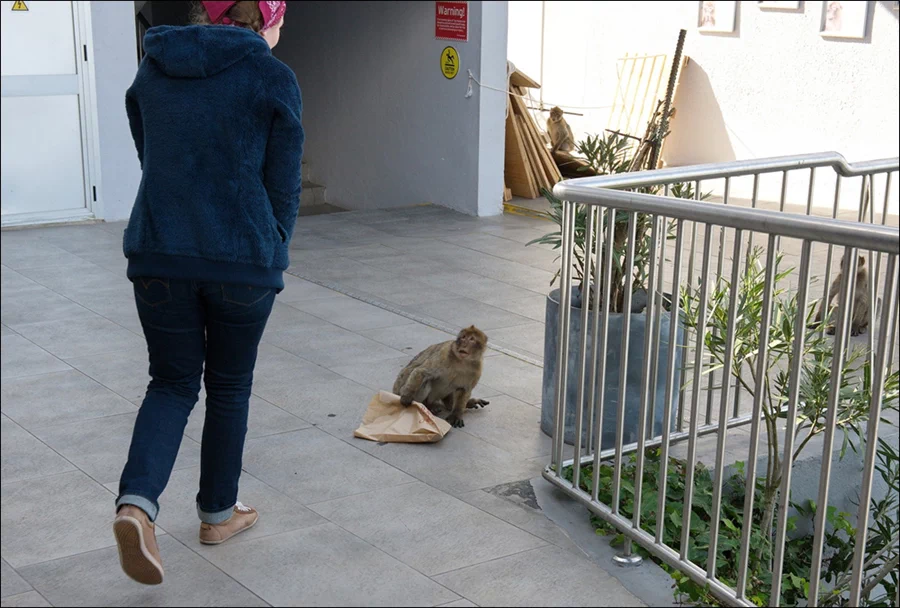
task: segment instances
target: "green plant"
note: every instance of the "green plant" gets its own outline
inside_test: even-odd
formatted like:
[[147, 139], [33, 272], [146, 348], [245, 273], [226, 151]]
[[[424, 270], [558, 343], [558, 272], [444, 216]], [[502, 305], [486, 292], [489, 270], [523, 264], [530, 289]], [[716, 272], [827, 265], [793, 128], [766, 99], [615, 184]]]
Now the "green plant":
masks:
[[598, 135], [589, 135], [582, 141], [577, 143], [576, 150], [584, 156], [589, 168], [598, 175], [605, 175], [625, 173], [631, 169], [632, 157], [631, 150], [633, 146], [629, 139], [616, 133], [608, 133], [606, 137]]
[[[754, 509], [749, 523], [744, 520], [744, 463], [736, 463], [734, 472], [724, 480], [716, 561], [717, 579], [733, 587], [737, 582], [741, 536], [744, 526], [750, 525], [750, 561], [748, 565], [746, 596], [758, 606], [771, 605], [771, 544], [761, 525], [765, 512], [760, 506], [765, 484], [761, 477], [756, 485]], [[898, 525], [897, 516], [897, 481], [900, 476], [900, 457], [887, 440], [879, 441], [879, 472], [889, 484], [889, 490], [883, 499], [870, 501], [873, 525], [867, 543], [863, 606], [889, 606], [897, 588]], [[850, 522], [850, 515], [830, 506], [826, 512], [825, 549], [821, 576], [832, 587], [819, 598], [821, 606], [846, 606], [850, 580], [850, 568], [856, 531]], [[813, 540], [812, 533], [796, 534], [799, 519], [813, 521], [817, 507], [813, 500], [802, 504], [791, 503], [797, 514], [788, 518], [782, 578], [782, 606], [802, 606], [807, 604]], [[713, 478], [706, 466], [697, 463], [694, 477], [694, 499], [691, 507], [688, 558], [695, 563], [705, 566], [709, 547], [710, 522], [717, 515], [712, 512]], [[683, 524], [683, 501], [687, 462], [670, 457], [666, 472], [666, 498], [662, 515], [662, 540], [668, 546], [680, 552]], [[641, 529], [654, 535], [659, 519], [657, 490], [662, 461], [660, 448], [649, 448], [645, 453], [641, 507]], [[654, 559], [672, 578], [676, 597], [683, 603], [710, 606], [720, 605], [706, 586], [700, 586], [686, 575], [657, 560], [637, 545], [634, 550], [645, 558]], [[622, 466], [619, 512], [625, 518], [633, 517], [635, 506], [636, 457], [632, 455]], [[611, 505], [614, 466], [602, 462], [597, 472], [598, 500]], [[599, 517], [591, 515], [591, 522], [597, 534], [612, 537], [611, 545], [621, 546], [625, 537]], [[594, 480], [593, 465], [582, 465], [579, 485], [584, 492], [592, 493]], [[571, 482], [573, 470], [571, 466], [563, 469], [563, 477]], [[872, 594], [881, 585], [878, 596]]]
[[[711, 291], [707, 303], [708, 311], [706, 319], [699, 319], [701, 288], [688, 286], [683, 290], [682, 299], [686, 327], [697, 332], [704, 329], [704, 346], [713, 363], [703, 366], [703, 376], [723, 368], [728, 352], [733, 356], [731, 369], [724, 371], [724, 381], [736, 380], [753, 398], [760, 391], [764, 426], [767, 437], [768, 462], [762, 497], [764, 512], [761, 527], [772, 535], [775, 508], [784, 470], [777, 426], [778, 418], [785, 418], [790, 382], [790, 361], [798, 354], [792, 352], [795, 332], [805, 331], [802, 359], [793, 452], [787, 465], [791, 467], [810, 440], [825, 430], [833, 359], [833, 343], [823, 332], [812, 326], [816, 303], [809, 304], [801, 317], [805, 322], [797, 328], [798, 307], [797, 294], [778, 286], [794, 269], [779, 270], [784, 255], [775, 252], [775, 289], [771, 296], [773, 302], [769, 327], [767, 355], [762, 376], [757, 378], [761, 338], [760, 329], [763, 311], [764, 269], [759, 260], [764, 250], [756, 248], [749, 254], [742, 279], [735, 289], [726, 278], [720, 278]], [[861, 425], [868, 419], [871, 394], [872, 362], [865, 348], [852, 348], [841, 362], [841, 383], [837, 405], [837, 425], [843, 436], [842, 455], [861, 432]], [[899, 375], [895, 372], [886, 378], [883, 410], [897, 409]], [[733, 329], [733, 344], [728, 344], [730, 300], [736, 296], [736, 319]]]
[[[620, 211], [614, 215], [614, 234], [610, 301], [612, 312], [622, 312], [624, 301], [624, 291], [628, 274], [632, 275], [632, 293], [641, 290], [647, 291], [647, 282], [651, 255], [654, 251], [652, 240], [652, 220], [650, 215], [638, 213], [635, 217], [635, 242], [634, 263], [630, 269], [626, 269], [629, 213]], [[602, 175], [627, 172], [633, 167], [635, 150], [626, 137], [613, 133], [609, 133], [604, 137], [593, 135], [578, 143], [578, 151], [584, 155], [590, 168], [595, 172]], [[594, 262], [596, 249], [592, 245], [589, 252], [586, 244], [588, 207], [584, 205], [576, 205], [574, 215], [573, 280], [582, 294], [585, 284], [596, 284], [597, 273]], [[557, 226], [554, 231], [531, 241], [526, 245], [543, 244], [557, 250], [562, 247], [563, 203], [545, 188], [540, 191], [549, 203], [549, 210], [541, 214]], [[606, 248], [603, 244], [606, 238], [610, 217], [610, 210], [602, 210], [593, 227], [595, 235], [600, 231], [601, 237], [596, 240], [602, 248], [601, 257], [605, 263]], [[692, 183], [678, 183], [669, 186], [669, 195], [677, 198], [692, 199], [697, 198]], [[659, 194], [662, 189], [658, 186], [639, 188], [642, 193]], [[670, 222], [665, 231], [666, 238], [673, 238], [674, 222]], [[560, 274], [558, 269], [551, 279], [551, 286], [556, 282]], [[703, 200], [710, 198], [711, 192], [698, 197]], [[590, 290], [591, 298], [597, 290]]]
[[[788, 533], [784, 553], [781, 603], [792, 607], [808, 603], [813, 535], [797, 533], [798, 518], [812, 522], [818, 506], [810, 500], [800, 504], [779, 495], [784, 470], [792, 466], [812, 438], [825, 431], [834, 356], [832, 342], [812, 323], [816, 303], [801, 311], [796, 294], [779, 286], [794, 270], [781, 270], [782, 255], [777, 252], [772, 260], [776, 288], [769, 294], [772, 307], [763, 372], [758, 378], [764, 282], [760, 248], [751, 250], [737, 286], [722, 278], [708, 289], [706, 318], [699, 318], [701, 288], [687, 285], [680, 294], [686, 327], [702, 332], [709, 363], [703, 363], [702, 376], [722, 369], [725, 381], [735, 381], [753, 397], [759, 396], [767, 442], [766, 472], [753, 480], [754, 504], [750, 522], [744, 520], [745, 469], [737, 462], [736, 472], [723, 480], [721, 511], [712, 513], [713, 480], [707, 468], [698, 463], [694, 471], [687, 553], [689, 560], [705, 566], [710, 543], [710, 521], [719, 516], [720, 522], [716, 559], [717, 579], [734, 586], [741, 563], [739, 552], [742, 531], [749, 526], [749, 558], [747, 562], [746, 594], [757, 606], [771, 605], [774, 533], [778, 525], [776, 507], [782, 500], [788, 500], [796, 513], [785, 522]], [[897, 593], [900, 559], [900, 452], [895, 446], [896, 438], [878, 437], [875, 468], [888, 490], [884, 497], [869, 501], [870, 519], [862, 576], [862, 606], [891, 606]], [[641, 505], [635, 505], [636, 457], [632, 457], [622, 465], [619, 513], [628, 519], [640, 507], [642, 529], [654, 535], [659, 522], [664, 544], [681, 551], [686, 463], [673, 458], [667, 463], [664, 508], [659, 512], [658, 482], [662, 469], [659, 448], [646, 451]], [[846, 353], [840, 364], [842, 377], [835, 404], [837, 431], [842, 437], [840, 457], [862, 445], [872, 397], [872, 359], [863, 347]], [[850, 514], [826, 507], [822, 572], [823, 588], [817, 601], [822, 606], [847, 606], [856, 533]], [[777, 424], [785, 417], [791, 378], [789, 369], [796, 356], [800, 358], [793, 450], [783, 463]], [[718, 605], [707, 586], [699, 585], [682, 573], [664, 566], [673, 578], [676, 596], [685, 603]], [[883, 423], [892, 425], [900, 404], [900, 371], [887, 371], [882, 394]], [[602, 462], [596, 474], [599, 501], [611, 505], [614, 467]], [[581, 490], [593, 492], [593, 466], [584, 465], [580, 479]], [[733, 342], [728, 343], [728, 310], [735, 297], [736, 320], [732, 328]], [[602, 520], [592, 517], [597, 533], [609, 534], [615, 531]], [[804, 332], [803, 352], [794, 353], [794, 340], [798, 331]], [[733, 355], [732, 369], [724, 370], [726, 349]], [[572, 480], [572, 467], [562, 471], [565, 478]], [[625, 537], [616, 534], [612, 544], [620, 544]]]

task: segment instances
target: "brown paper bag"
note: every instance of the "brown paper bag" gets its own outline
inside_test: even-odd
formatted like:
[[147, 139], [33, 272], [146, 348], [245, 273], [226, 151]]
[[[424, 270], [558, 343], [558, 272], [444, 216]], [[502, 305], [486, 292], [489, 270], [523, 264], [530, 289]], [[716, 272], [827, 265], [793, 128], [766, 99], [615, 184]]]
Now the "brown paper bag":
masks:
[[449, 423], [431, 413], [423, 404], [415, 402], [409, 407], [401, 405], [399, 396], [386, 391], [380, 391], [372, 399], [363, 417], [362, 425], [354, 432], [354, 436], [378, 442], [429, 443], [440, 441], [452, 427]]

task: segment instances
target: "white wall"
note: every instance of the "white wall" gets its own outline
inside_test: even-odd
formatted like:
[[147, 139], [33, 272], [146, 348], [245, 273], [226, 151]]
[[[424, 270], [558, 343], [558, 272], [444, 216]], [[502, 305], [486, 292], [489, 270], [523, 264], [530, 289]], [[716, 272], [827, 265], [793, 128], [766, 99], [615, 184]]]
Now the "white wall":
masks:
[[[274, 53], [294, 69], [304, 95], [305, 156], [315, 180], [326, 186], [329, 203], [352, 209], [370, 209], [433, 203], [474, 215], [492, 215], [502, 212], [504, 94], [475, 87], [473, 97], [466, 99], [467, 69], [471, 69], [477, 78], [502, 89], [505, 85], [506, 45], [506, 2], [470, 2], [469, 42], [451, 43], [434, 39], [434, 2], [318, 2], [289, 2], [284, 33]], [[462, 71], [455, 79], [447, 80], [438, 69], [441, 50], [450, 43], [459, 50]]]
[[101, 173], [101, 185], [99, 195], [102, 205], [102, 219], [109, 221], [128, 220], [141, 177], [138, 159], [131, 137], [125, 110], [125, 91], [132, 84], [137, 68], [137, 58], [133, 2], [118, 1], [112, 2], [95, 2], [90, 2], [93, 37], [93, 56], [95, 64], [97, 113], [100, 143]]
[[[863, 41], [824, 40], [819, 33], [822, 2], [804, 1], [800, 12], [761, 11], [755, 2], [738, 2], [738, 24], [734, 35], [701, 34], [696, 29], [697, 2], [546, 2], [543, 98], [546, 104], [598, 107], [569, 119], [579, 138], [586, 133], [599, 133], [606, 127], [616, 83], [616, 60], [626, 53], [672, 54], [681, 26], [688, 30], [685, 52], [690, 58], [675, 104], [678, 111], [663, 159], [669, 166], [835, 150], [851, 161], [900, 156], [900, 78], [898, 68], [898, 14], [890, 9], [893, 1], [870, 2], [869, 36]], [[540, 34], [541, 2], [509, 1], [509, 59], [537, 80], [541, 69]], [[816, 177], [816, 206], [832, 205], [833, 182], [821, 170]], [[806, 203], [808, 180], [792, 178], [789, 182], [789, 202]], [[842, 209], [858, 205], [858, 185], [848, 182], [841, 203]], [[764, 180], [761, 195], [768, 200], [778, 198], [779, 179]], [[750, 182], [735, 184], [734, 194], [748, 196]], [[897, 213], [897, 186], [892, 188], [892, 209]], [[875, 191], [883, 197], [883, 183]]]

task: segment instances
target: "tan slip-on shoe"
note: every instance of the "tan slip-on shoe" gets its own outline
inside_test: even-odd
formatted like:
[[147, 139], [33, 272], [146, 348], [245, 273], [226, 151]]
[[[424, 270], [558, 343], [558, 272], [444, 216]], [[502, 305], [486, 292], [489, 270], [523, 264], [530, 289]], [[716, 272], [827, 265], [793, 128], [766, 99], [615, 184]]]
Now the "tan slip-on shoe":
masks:
[[237, 534], [246, 530], [254, 526], [257, 522], [259, 518], [258, 512], [254, 509], [237, 502], [233, 510], [232, 516], [227, 520], [220, 524], [214, 524], [202, 523], [200, 528], [199, 539], [202, 544], [213, 545], [221, 544]]
[[137, 582], [148, 585], [157, 585], [162, 583], [164, 575], [159, 550], [155, 536], [155, 525], [142, 510], [136, 507], [125, 505], [119, 511], [113, 524], [114, 534], [116, 538], [121, 567], [128, 576]]

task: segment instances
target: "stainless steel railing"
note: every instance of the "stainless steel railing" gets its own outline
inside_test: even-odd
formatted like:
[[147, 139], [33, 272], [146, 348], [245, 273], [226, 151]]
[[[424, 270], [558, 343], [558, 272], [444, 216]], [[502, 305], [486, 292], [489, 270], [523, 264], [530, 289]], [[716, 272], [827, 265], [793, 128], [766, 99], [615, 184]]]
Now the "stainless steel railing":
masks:
[[[891, 183], [900, 167], [898, 158], [850, 164], [836, 152], [683, 167], [570, 180], [557, 184], [553, 194], [563, 201], [561, 276], [555, 429], [551, 462], [543, 475], [625, 536], [625, 556], [631, 555], [632, 542], [708, 589], [720, 601], [734, 605], [754, 605], [747, 596], [747, 569], [753, 525], [743, 526], [737, 580], [727, 584], [716, 576], [725, 461], [730, 428], [750, 424], [743, 521], [752, 523], [761, 426], [766, 424], [763, 385], [770, 386], [770, 335], [779, 280], [796, 296], [796, 310], [776, 310], [779, 319], [792, 314], [791, 354], [778, 374], [788, 390], [778, 413], [786, 422], [782, 452], [778, 498], [774, 536], [770, 605], [780, 605], [793, 458], [797, 448], [798, 404], [802, 404], [806, 328], [817, 300], [810, 285], [814, 275], [824, 279], [823, 299], [828, 296], [835, 247], [841, 248], [843, 281], [838, 296], [830, 382], [822, 431], [822, 456], [817, 505], [828, 505], [838, 408], [853, 316], [855, 284], [861, 254], [867, 257], [870, 272], [867, 353], [871, 371], [867, 434], [848, 602], [859, 606], [878, 436], [887, 375], [892, 371], [897, 342], [898, 259], [900, 232], [893, 224]], [[744, 364], [735, 360], [739, 285], [749, 269], [755, 239], [766, 243], [757, 350], [746, 362], [747, 373], [728, 373]], [[689, 559], [691, 516], [699, 439], [715, 434], [714, 470], [719, 472], [714, 487], [706, 564]], [[680, 542], [674, 547], [664, 542], [662, 515], [667, 509], [667, 468], [672, 450], [678, 442], [687, 442]], [[624, 282], [617, 378], [607, 377], [614, 264]], [[645, 456], [649, 447], [661, 450], [658, 480], [655, 530], [642, 525]], [[816, 510], [808, 594], [810, 607], [819, 604], [826, 523], [825, 507]], [[586, 268], [577, 342], [572, 344], [573, 257], [576, 253], [576, 227]], [[640, 385], [628, 387], [629, 350], [635, 347], [631, 318], [643, 316], [644, 329]], [[564, 457], [569, 368], [576, 365], [575, 428], [571, 458]], [[636, 256], [645, 259], [648, 298], [644, 312], [631, 312]], [[626, 395], [640, 393], [637, 441], [625, 442]], [[711, 295], [725, 285], [728, 306], [720, 310], [725, 336], [708, 327]], [[624, 458], [635, 456], [632, 516], [622, 512]], [[788, 177], [805, 173], [805, 214], [786, 211], [793, 199]], [[604, 407], [617, 407], [614, 446], [603, 447]], [[858, 206], [851, 206], [852, 222], [838, 217], [847, 214], [842, 184], [849, 180], [859, 181]], [[792, 248], [799, 246], [798, 274], [777, 274], [778, 255], [794, 255]], [[834, 189], [824, 195], [833, 204], [822, 209], [816, 178], [830, 169]], [[600, 500], [600, 464], [613, 459], [608, 501]], [[780, 178], [777, 199], [767, 203], [760, 195], [762, 179]], [[686, 302], [694, 302], [696, 325], [678, 338]], [[664, 386], [661, 433], [652, 431], [658, 403], [656, 384]], [[700, 201], [703, 185], [720, 184], [719, 202]], [[692, 184], [695, 201], [671, 196], [676, 184]], [[737, 201], [734, 192], [740, 179], [746, 178], [750, 200]], [[724, 341], [723, 359], [713, 361], [706, 345]], [[661, 313], [669, 315], [668, 335], [662, 335]], [[592, 466], [593, 479], [582, 479], [582, 465]], [[667, 369], [658, 369], [661, 351], [667, 349]], [[697, 295], [691, 300], [680, 297], [696, 284]], [[624, 237], [624, 251], [614, 250]], [[824, 270], [815, 253], [825, 257]], [[875, 203], [883, 203], [879, 219]]]

